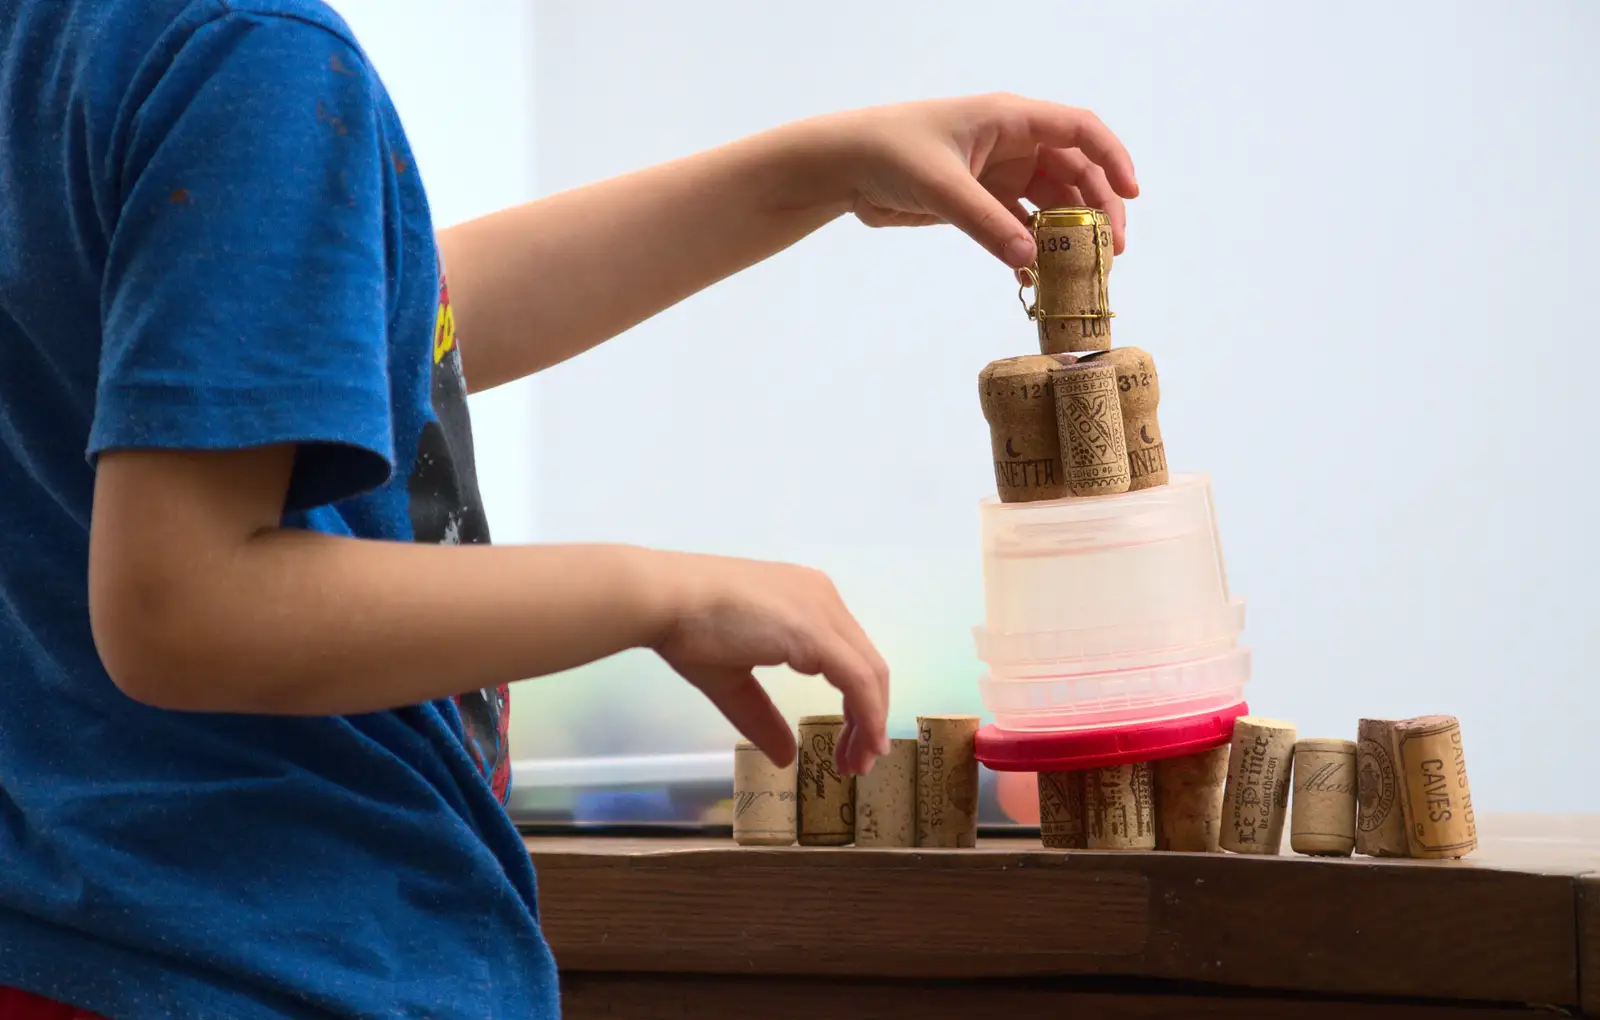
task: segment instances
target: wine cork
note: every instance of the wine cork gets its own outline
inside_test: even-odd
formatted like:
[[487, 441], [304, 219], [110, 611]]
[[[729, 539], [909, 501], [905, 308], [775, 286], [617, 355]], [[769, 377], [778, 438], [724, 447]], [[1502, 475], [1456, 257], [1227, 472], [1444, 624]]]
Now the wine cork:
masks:
[[1315, 856], [1349, 856], [1355, 848], [1357, 809], [1357, 743], [1340, 739], [1304, 739], [1295, 744], [1293, 771], [1293, 795], [1290, 824], [1291, 848], [1298, 853]]
[[842, 775], [835, 762], [835, 748], [843, 728], [844, 718], [840, 715], [806, 716], [799, 721], [798, 802], [798, 843], [809, 846], [839, 846], [849, 844], [854, 838], [855, 777]]
[[1087, 847], [1087, 823], [1086, 819], [1084, 775], [1079, 771], [1039, 773], [1037, 777], [1040, 818], [1041, 841], [1044, 847], [1052, 849], [1082, 849]]
[[1061, 460], [1060, 443], [1054, 399], [1049, 384], [1049, 370], [1061, 366], [1058, 360], [1040, 354], [992, 361], [979, 375], [980, 398], [985, 419], [989, 423], [995, 478], [1000, 501], [1007, 503], [1061, 498], [1067, 494]]
[[856, 779], [855, 824], [855, 844], [859, 847], [912, 847], [916, 845], [916, 822], [917, 800], [916, 773], [918, 741], [914, 739], [892, 739], [888, 754], [878, 760], [870, 773]]
[[1477, 834], [1459, 722], [1454, 716], [1432, 715], [1395, 723], [1394, 738], [1397, 754], [1409, 856], [1416, 858], [1455, 858], [1465, 856], [1477, 847]]
[[918, 740], [916, 776], [917, 792], [917, 846], [936, 848], [970, 848], [976, 845], [978, 793], [978, 768], [974, 744], [979, 721], [977, 716], [918, 716]]
[[1165, 448], [1157, 413], [1160, 397], [1159, 379], [1153, 359], [1143, 349], [1126, 347], [1086, 356], [1083, 360], [1110, 363], [1115, 369], [1121, 414], [1130, 470], [1129, 492], [1166, 484], [1169, 477]]
[[1148, 762], [1095, 768], [1085, 773], [1085, 807], [1088, 820], [1086, 844], [1090, 849], [1113, 850], [1153, 850], [1156, 846], [1152, 770]]
[[736, 744], [734, 756], [734, 798], [732, 814], [733, 838], [739, 845], [782, 846], [793, 844], [796, 839], [797, 762], [785, 767], [775, 766], [759, 748], [746, 741]]
[[1102, 350], [1111, 347], [1111, 313], [1108, 294], [1108, 283], [1114, 255], [1110, 222], [1105, 212], [1082, 207], [1068, 207], [1037, 211], [1029, 220], [1037, 246], [1036, 264], [1025, 272], [1025, 281], [1036, 287], [1035, 302], [1028, 312], [1038, 325], [1041, 352], [1046, 354]]
[[1126, 492], [1131, 481], [1114, 365], [1086, 361], [1051, 369], [1050, 379], [1057, 417], [1060, 447], [1067, 491], [1072, 496], [1106, 495]]
[[1235, 721], [1222, 809], [1222, 830], [1219, 840], [1219, 847], [1236, 853], [1274, 855], [1280, 852], [1289, 797], [1294, 745], [1297, 737], [1296, 727], [1291, 723], [1254, 716], [1241, 716]]
[[1403, 817], [1402, 794], [1394, 744], [1394, 720], [1362, 719], [1358, 722], [1357, 745], [1357, 787], [1358, 813], [1355, 851], [1364, 855], [1386, 857], [1402, 857], [1407, 855], [1406, 825]]
[[1228, 769], [1229, 747], [1224, 745], [1206, 752], [1156, 761], [1153, 765], [1157, 837], [1157, 849], [1168, 851], [1201, 852], [1218, 852], [1219, 846], [1223, 794]]

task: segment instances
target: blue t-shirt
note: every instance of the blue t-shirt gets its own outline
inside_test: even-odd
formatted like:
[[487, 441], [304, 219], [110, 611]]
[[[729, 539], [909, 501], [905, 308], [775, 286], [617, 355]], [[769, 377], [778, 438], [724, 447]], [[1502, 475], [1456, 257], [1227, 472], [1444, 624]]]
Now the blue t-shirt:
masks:
[[[145, 707], [120, 694], [99, 662], [88, 621], [86, 568], [95, 456], [122, 448], [220, 449], [299, 443], [285, 524], [377, 540], [486, 542], [453, 323], [420, 175], [386, 92], [342, 20], [314, 0], [13, 0], [0, 6], [0, 982], [121, 1020], [422, 1017], [520, 1020], [557, 1015], [555, 967], [537, 924], [534, 872], [506, 812], [505, 690], [357, 717], [289, 718], [180, 714]], [[441, 629], [451, 626], [450, 592], [431, 592]]]

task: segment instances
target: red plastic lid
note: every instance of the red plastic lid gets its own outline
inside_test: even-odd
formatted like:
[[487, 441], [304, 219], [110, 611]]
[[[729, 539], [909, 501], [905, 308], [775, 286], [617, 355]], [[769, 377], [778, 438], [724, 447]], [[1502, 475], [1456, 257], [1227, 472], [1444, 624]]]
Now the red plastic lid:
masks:
[[1065, 732], [1026, 732], [1002, 730], [993, 725], [985, 726], [976, 735], [976, 758], [993, 771], [1040, 772], [1071, 771], [1162, 759], [1203, 752], [1230, 742], [1235, 719], [1249, 712], [1246, 702], [1216, 712], [1145, 724]]

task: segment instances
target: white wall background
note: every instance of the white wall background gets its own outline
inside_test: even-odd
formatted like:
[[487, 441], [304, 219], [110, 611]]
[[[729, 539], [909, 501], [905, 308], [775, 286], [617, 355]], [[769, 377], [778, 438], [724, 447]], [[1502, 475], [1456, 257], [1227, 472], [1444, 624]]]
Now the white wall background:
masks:
[[[1600, 698], [1594, 418], [1588, 381], [1600, 377], [1595, 119], [1600, 105], [1600, 7], [1587, 3], [1107, 4], [1065, 0], [1007, 18], [956, 0], [816, 0], [804, 5], [628, 0], [461, 0], [442, 18], [434, 4], [344, 0], [407, 117], [443, 223], [540, 191], [549, 192], [702, 148], [798, 116], [896, 99], [1004, 89], [1093, 107], [1132, 149], [1145, 193], [1130, 213], [1130, 248], [1112, 276], [1118, 342], [1151, 350], [1163, 370], [1162, 421], [1174, 467], [1213, 475], [1233, 588], [1249, 602], [1256, 710], [1299, 721], [1303, 735], [1352, 735], [1357, 716], [1455, 712], [1464, 722], [1480, 810], [1600, 810], [1600, 792], [1565, 764], [1589, 741]], [[993, 488], [974, 382], [980, 366], [1032, 344], [1005, 271], [952, 230], [879, 233], [842, 221], [793, 250], [565, 366], [479, 414], [480, 453], [498, 535], [612, 539], [803, 560], [831, 569], [896, 668], [900, 712], [976, 678], [967, 631], [981, 609], [974, 503]], [[579, 752], [602, 731], [651, 751], [726, 746], [710, 713], [661, 675], [648, 702], [601, 725], [562, 720], [565, 703], [635, 693], [636, 659], [521, 689], [543, 718], [519, 730], [519, 754]], [[396, 8], [433, 9], [432, 22], [400, 29]]]

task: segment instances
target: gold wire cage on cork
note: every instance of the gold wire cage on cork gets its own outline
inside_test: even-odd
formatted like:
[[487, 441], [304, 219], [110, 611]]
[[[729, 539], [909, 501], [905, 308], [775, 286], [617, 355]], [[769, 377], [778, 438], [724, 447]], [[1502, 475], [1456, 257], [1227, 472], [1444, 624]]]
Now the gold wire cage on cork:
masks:
[[[1086, 207], [1066, 207], [1035, 211], [1027, 221], [1038, 248], [1034, 265], [1019, 270], [1018, 298], [1030, 320], [1037, 322], [1042, 353], [1051, 354], [1110, 349], [1111, 319], [1108, 291], [1108, 276], [1113, 255], [1109, 217], [1102, 211]], [[1025, 291], [1034, 289], [1034, 301], [1030, 304]], [[1092, 247], [1092, 255], [1081, 250]]]

